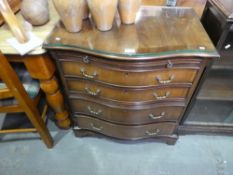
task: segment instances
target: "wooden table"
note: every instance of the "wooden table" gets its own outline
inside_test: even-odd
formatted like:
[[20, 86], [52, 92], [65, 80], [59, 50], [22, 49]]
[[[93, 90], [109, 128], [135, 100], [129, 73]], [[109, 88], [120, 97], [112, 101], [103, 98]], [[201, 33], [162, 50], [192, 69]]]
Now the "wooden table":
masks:
[[[52, 60], [47, 55], [45, 50], [40, 47], [36, 49], [30, 53], [24, 56], [19, 56], [18, 52], [7, 43], [6, 39], [14, 37], [13, 36], [9, 29], [7, 25], [0, 26], [0, 49], [4, 55], [5, 54], [9, 61], [16, 62], [20, 62], [24, 63], [27, 69], [32, 77], [39, 80], [40, 82], [41, 89], [45, 92], [47, 100], [49, 104], [55, 112], [55, 116], [57, 123], [60, 128], [69, 128], [70, 124], [70, 121], [68, 117], [68, 113], [65, 107], [63, 97], [60, 90], [58, 83], [54, 74], [55, 74], [56, 68]], [[43, 40], [47, 37], [52, 30], [59, 19], [54, 8], [50, 2], [50, 14], [51, 18], [49, 22], [45, 25], [40, 27], [33, 27], [33, 33], [39, 37]], [[19, 12], [17, 15], [18, 20], [22, 23], [23, 19]]]

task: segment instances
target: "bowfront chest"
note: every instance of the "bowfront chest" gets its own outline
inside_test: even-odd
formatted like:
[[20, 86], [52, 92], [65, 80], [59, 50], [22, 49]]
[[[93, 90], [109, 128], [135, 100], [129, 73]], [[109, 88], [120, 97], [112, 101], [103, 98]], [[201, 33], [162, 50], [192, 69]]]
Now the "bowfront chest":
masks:
[[96, 29], [91, 20], [84, 21], [84, 25], [82, 31], [78, 33], [67, 33], [62, 25], [57, 25], [53, 32], [44, 45], [49, 51], [57, 64], [74, 123], [74, 130], [77, 136], [93, 135], [93, 133], [97, 133], [115, 138], [134, 140], [148, 138], [156, 138], [165, 140], [170, 144], [175, 143], [177, 137], [176, 130], [182, 117], [199, 82], [206, 68], [213, 58], [219, 57], [218, 55], [199, 21], [198, 17], [192, 9], [186, 8], [148, 7], [142, 7], [137, 17], [135, 25], [122, 25], [117, 17], [112, 30], [105, 32], [101, 32]]

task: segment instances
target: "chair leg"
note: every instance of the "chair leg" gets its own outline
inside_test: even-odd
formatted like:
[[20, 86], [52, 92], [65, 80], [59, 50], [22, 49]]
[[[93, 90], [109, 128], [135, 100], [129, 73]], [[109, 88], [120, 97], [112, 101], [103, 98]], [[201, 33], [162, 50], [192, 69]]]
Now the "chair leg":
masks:
[[31, 122], [32, 124], [35, 128], [41, 137], [41, 138], [47, 147], [48, 148], [52, 148], [53, 146], [53, 140], [47, 127], [37, 108], [35, 105], [25, 105], [25, 101], [21, 101], [21, 105], [23, 106], [24, 110], [24, 111]]
[[30, 108], [29, 110], [26, 110], [25, 112], [27, 115], [29, 119], [32, 123], [33, 125], [36, 129], [41, 137], [41, 138], [48, 148], [52, 148], [53, 146], [53, 140], [50, 134], [48, 129], [45, 124], [43, 120], [40, 116], [38, 111], [36, 108], [33, 112]]
[[30, 98], [29, 99], [26, 93], [23, 98], [21, 95], [22, 94], [16, 94], [16, 99], [18, 100], [19, 104], [22, 108], [31, 122], [33, 126], [34, 126], [41, 137], [41, 138], [44, 142], [48, 148], [52, 148], [53, 146], [53, 140], [45, 123], [40, 115], [40, 114], [36, 106]]

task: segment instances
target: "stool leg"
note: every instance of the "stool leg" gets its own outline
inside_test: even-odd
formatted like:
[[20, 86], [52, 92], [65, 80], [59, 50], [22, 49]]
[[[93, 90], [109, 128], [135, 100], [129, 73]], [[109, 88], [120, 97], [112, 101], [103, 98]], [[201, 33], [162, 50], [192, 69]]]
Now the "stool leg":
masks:
[[29, 107], [25, 112], [27, 115], [29, 119], [32, 123], [33, 125], [36, 129], [41, 137], [41, 138], [48, 148], [52, 148], [53, 146], [53, 140], [44, 122], [40, 116], [38, 110], [36, 109], [31, 109], [33, 108], [29, 109]]

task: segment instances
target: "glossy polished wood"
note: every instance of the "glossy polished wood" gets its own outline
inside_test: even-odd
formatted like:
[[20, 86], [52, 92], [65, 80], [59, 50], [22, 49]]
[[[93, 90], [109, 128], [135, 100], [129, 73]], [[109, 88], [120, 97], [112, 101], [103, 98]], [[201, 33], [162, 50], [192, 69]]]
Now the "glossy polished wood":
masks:
[[[186, 68], [180, 69], [182, 68], [160, 69], [156, 69], [146, 70], [130, 69], [122, 70], [115, 70], [103, 68], [99, 66], [93, 66], [88, 64], [71, 62], [63, 62], [61, 66], [65, 76], [70, 78], [74, 77], [81, 78], [85, 78], [106, 83], [115, 85], [128, 86], [153, 86], [163, 84], [170, 85], [178, 83], [192, 84], [197, 73], [199, 68], [194, 69], [190, 68]], [[162, 82], [167, 81], [167, 84]], [[114, 79], [112, 78], [114, 75]]]
[[90, 116], [93, 116], [102, 120], [125, 125], [136, 125], [152, 123], [156, 122], [169, 121], [177, 121], [181, 116], [182, 112], [185, 107], [184, 104], [180, 103], [168, 103], [149, 105], [142, 105], [127, 107], [121, 107], [117, 105], [110, 105], [109, 103], [105, 104], [105, 103], [94, 100], [82, 98], [78, 98], [76, 99], [71, 99], [71, 107], [75, 114], [82, 114]]
[[83, 25], [83, 30], [78, 33], [68, 33], [62, 25], [57, 25], [51, 35], [45, 43], [43, 48], [51, 48], [55, 49], [79, 51], [99, 56], [115, 59], [140, 60], [152, 59], [166, 57], [187, 56], [214, 57], [218, 55], [208, 36], [199, 22], [199, 18], [191, 8], [179, 8], [153, 7], [142, 7], [137, 17], [135, 25], [121, 25], [119, 19], [116, 19], [112, 30], [105, 32], [100, 32], [92, 25], [92, 21], [86, 20]]
[[93, 118], [81, 115], [74, 119], [82, 129], [92, 130], [93, 131], [101, 133], [108, 136], [115, 137], [113, 138], [126, 139], [135, 140], [145, 138], [149, 138], [166, 135], [170, 135], [174, 132], [176, 128], [176, 124], [171, 122], [168, 122], [156, 124], [152, 124], [136, 126], [130, 126], [118, 125], [106, 122]]
[[154, 101], [175, 100], [179, 99], [180, 100], [184, 99], [187, 97], [189, 89], [188, 87], [174, 87], [146, 88], [140, 88], [142, 89], [119, 87], [105, 86], [99, 83], [98, 84], [93, 82], [86, 81], [80, 80], [74, 80], [72, 81], [68, 80], [67, 83], [68, 88], [72, 94], [73, 93], [74, 93], [82, 95], [86, 95], [95, 97], [103, 99], [110, 99], [114, 101], [120, 101], [139, 102]]
[[59, 69], [60, 76], [62, 80], [73, 117], [76, 122], [74, 130], [77, 136], [82, 136], [94, 132], [98, 132], [108, 136], [124, 139], [137, 139], [148, 138], [153, 135], [157, 138], [161, 138], [157, 132], [157, 129], [151, 131], [149, 126], [157, 126], [167, 132], [162, 132], [163, 138], [175, 140], [175, 129], [187, 107], [203, 72], [212, 57], [219, 57], [200, 23], [199, 19], [192, 9], [186, 8], [142, 7], [135, 25], [127, 26], [119, 24], [116, 18], [115, 24], [112, 30], [107, 32], [100, 32], [96, 30], [91, 21], [86, 20], [83, 30], [77, 34], [71, 34], [65, 31], [61, 25], [57, 25], [44, 47], [48, 49], [55, 60]]

